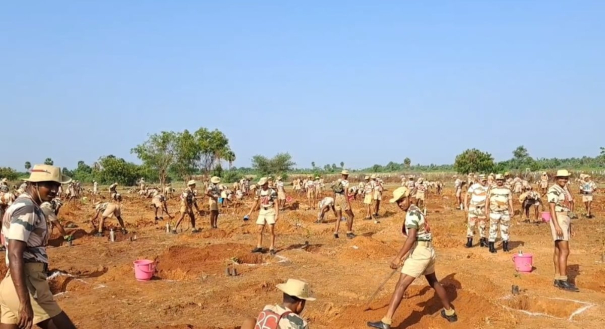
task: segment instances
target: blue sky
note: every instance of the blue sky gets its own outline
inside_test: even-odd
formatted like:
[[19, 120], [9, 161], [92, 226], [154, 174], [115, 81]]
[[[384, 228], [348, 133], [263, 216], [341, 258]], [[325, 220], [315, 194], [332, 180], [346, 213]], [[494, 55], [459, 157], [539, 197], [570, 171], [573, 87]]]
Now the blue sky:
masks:
[[509, 159], [515, 146], [525, 145], [533, 157], [596, 156], [603, 141], [605, 77], [605, 1], [514, 1], [273, 1], [5, 1], [0, 8], [1, 73], [0, 100], [4, 137], [0, 165], [22, 169], [24, 161], [38, 163], [51, 156], [57, 166], [75, 167], [78, 159], [90, 163], [109, 153], [135, 161], [129, 149], [145, 140], [149, 132], [216, 127], [226, 133], [237, 156], [236, 166], [249, 166], [252, 155], [289, 152], [300, 167], [344, 161], [347, 167], [358, 168], [411, 158], [413, 163], [450, 163], [464, 149], [475, 147], [492, 153], [497, 160]]

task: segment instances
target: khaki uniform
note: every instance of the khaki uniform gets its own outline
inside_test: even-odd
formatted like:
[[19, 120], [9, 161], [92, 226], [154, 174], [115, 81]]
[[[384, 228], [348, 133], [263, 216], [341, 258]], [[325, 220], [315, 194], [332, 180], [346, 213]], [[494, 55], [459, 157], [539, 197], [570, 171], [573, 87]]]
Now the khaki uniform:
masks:
[[[5, 239], [5, 246], [8, 247], [8, 240], [17, 240], [26, 242], [27, 246], [23, 254], [25, 281], [29, 295], [34, 315], [33, 320], [34, 325], [60, 314], [62, 310], [54, 300], [47, 281], [48, 259], [46, 248], [49, 238], [48, 223], [43, 210], [36, 205], [28, 194], [24, 193], [8, 208], [3, 219], [2, 235]], [[19, 299], [10, 272], [9, 270], [0, 284], [0, 322], [4, 324], [18, 324], [18, 316], [20, 305]], [[8, 256], [6, 252], [6, 265], [10, 266]]]
[[193, 213], [193, 205], [196, 201], [195, 200], [195, 196], [194, 191], [189, 188], [189, 187], [185, 189], [181, 195], [180, 209], [180, 213]]
[[[222, 197], [222, 193], [219, 184], [216, 184], [210, 183], [207, 189], [206, 190], [207, 194], [209, 193], [218, 198], [218, 197]], [[209, 209], [212, 211], [218, 211], [218, 202], [214, 199], [209, 197]]]
[[404, 224], [406, 231], [410, 229], [417, 229], [417, 234], [416, 241], [408, 257], [404, 262], [401, 273], [412, 277], [417, 278], [423, 275], [427, 275], [435, 273], [435, 262], [436, 256], [432, 244], [432, 237], [431, 233], [426, 231], [425, 226], [426, 222], [422, 212], [416, 205], [411, 205], [407, 211]]
[[372, 194], [374, 190], [374, 181], [369, 181], [364, 187], [364, 204], [369, 205], [371, 205], [372, 204], [373, 196]]
[[286, 200], [286, 196], [285, 192], [284, 183], [281, 181], [277, 181], [276, 184], [278, 196], [278, 200]]
[[272, 189], [262, 190], [264, 189], [260, 188], [256, 195], [256, 200], [260, 200], [259, 205], [260, 205], [259, 216], [256, 222], [257, 225], [266, 225], [264, 224], [274, 225], [276, 222], [275, 201], [277, 198], [277, 193]]
[[467, 238], [471, 238], [474, 236], [474, 232], [477, 220], [479, 220], [479, 234], [480, 238], [485, 238], [486, 218], [485, 213], [486, 199], [489, 188], [489, 186], [484, 186], [480, 183], [476, 183], [469, 187], [468, 192], [467, 192], [470, 196], [468, 215]]
[[[560, 240], [565, 241], [569, 241], [571, 233], [571, 221], [568, 215], [569, 211], [568, 204], [568, 195], [565, 190], [558, 185], [556, 184], [549, 188], [547, 195], [547, 199], [549, 203], [555, 203], [555, 210], [556, 218], [552, 218], [549, 223], [553, 240], [554, 241]], [[556, 219], [561, 229], [563, 234], [560, 236], [557, 235], [554, 223], [552, 222]]]
[[597, 189], [597, 185], [592, 181], [585, 182], [585, 181], [580, 183], [580, 190], [582, 194], [582, 202], [592, 202], [593, 200], [593, 192]]
[[339, 183], [342, 184], [343, 189], [342, 193], [335, 193], [335, 209], [336, 211], [343, 210], [341, 211], [346, 211], [350, 209], [347, 194], [349, 183], [347, 180], [343, 180], [341, 179]]
[[510, 216], [509, 201], [512, 197], [512, 193], [509, 188], [503, 186], [501, 187], [496, 186], [489, 191], [489, 195], [490, 219], [489, 242], [495, 242], [499, 228], [502, 241], [508, 241], [509, 239]]

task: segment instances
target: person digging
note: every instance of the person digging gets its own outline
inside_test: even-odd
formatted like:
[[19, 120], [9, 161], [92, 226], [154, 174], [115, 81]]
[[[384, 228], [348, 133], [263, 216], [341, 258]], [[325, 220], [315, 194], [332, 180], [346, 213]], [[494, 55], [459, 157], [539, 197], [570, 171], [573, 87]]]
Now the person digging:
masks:
[[97, 207], [97, 209], [94, 218], [90, 219], [94, 227], [96, 220], [102, 212], [98, 227], [98, 232], [94, 235], [97, 237], [103, 237], [103, 227], [105, 220], [115, 216], [120, 224], [122, 233], [127, 234], [128, 232], [125, 227], [124, 222], [121, 216], [121, 205], [122, 197], [118, 192], [113, 198], [117, 201], [103, 204]]
[[[160, 193], [158, 193], [153, 196], [152, 200], [152, 204], [155, 210], [155, 219], [156, 225], [159, 220], [164, 220], [163, 216], [165, 212], [168, 215], [171, 220], [175, 217], [171, 215], [170, 214], [167, 208], [167, 199], [164, 194]], [[161, 212], [159, 218], [158, 215], [158, 210], [162, 211]]]
[[184, 219], [185, 215], [189, 215], [191, 221], [192, 233], [197, 233], [202, 230], [195, 227], [196, 222], [193, 210], [193, 206], [197, 210], [198, 214], [202, 214], [197, 204], [196, 200], [195, 191], [196, 183], [194, 180], [190, 180], [187, 185], [188, 186], [181, 195], [181, 206], [180, 210], [181, 216], [176, 225], [170, 233], [177, 234], [177, 229], [180, 224]]
[[424, 275], [430, 287], [434, 289], [444, 307], [441, 311], [441, 316], [451, 323], [457, 321], [457, 315], [450, 302], [445, 290], [437, 279], [435, 271], [435, 252], [432, 245], [432, 237], [429, 226], [421, 210], [416, 205], [416, 199], [411, 197], [407, 187], [399, 187], [393, 193], [390, 203], [396, 203], [399, 208], [406, 213], [402, 233], [408, 237], [403, 246], [389, 266], [395, 271], [400, 265], [402, 260], [404, 261], [399, 280], [391, 299], [387, 313], [381, 321], [367, 323], [368, 327], [383, 329], [390, 329], [393, 317], [403, 298], [405, 292], [411, 283], [417, 278]]

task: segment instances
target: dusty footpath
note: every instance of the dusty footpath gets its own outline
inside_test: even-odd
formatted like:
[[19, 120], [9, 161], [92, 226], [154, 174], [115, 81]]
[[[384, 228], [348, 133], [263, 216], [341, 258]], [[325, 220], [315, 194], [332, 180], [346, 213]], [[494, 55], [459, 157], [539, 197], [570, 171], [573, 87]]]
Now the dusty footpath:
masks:
[[[256, 238], [254, 220], [245, 223], [242, 218], [249, 206], [237, 209], [225, 209], [219, 218], [219, 229], [210, 229], [207, 216], [198, 218], [204, 231], [195, 235], [187, 231], [174, 235], [165, 233], [165, 221], [155, 226], [150, 200], [125, 194], [123, 214], [130, 232], [126, 237], [119, 233], [117, 243], [91, 236], [88, 221], [93, 215], [92, 204], [69, 204], [64, 207], [59, 218], [77, 225], [73, 246], [67, 246], [55, 231], [49, 250], [50, 268], [64, 272], [49, 281], [58, 302], [80, 328], [238, 328], [245, 316], [256, 316], [264, 305], [281, 301], [281, 295], [274, 286], [290, 277], [309, 281], [317, 298], [316, 302], [309, 302], [303, 314], [312, 328], [364, 328], [366, 321], [382, 319], [398, 276], [393, 276], [371, 304], [370, 310], [364, 312], [369, 298], [390, 272], [389, 263], [403, 242], [400, 230], [404, 215], [395, 206], [384, 203], [381, 210], [380, 224], [365, 220], [361, 200], [354, 201], [356, 239], [345, 238], [345, 225], [341, 225], [341, 239], [333, 239], [334, 216], [328, 212], [326, 224], [316, 224], [317, 210], [303, 210], [306, 200], [301, 196], [293, 196], [301, 207], [284, 211], [277, 225], [277, 256], [251, 254]], [[411, 286], [394, 319], [395, 328], [601, 328], [605, 319], [605, 228], [604, 197], [596, 194], [595, 219], [575, 219], [573, 227], [576, 233], [571, 245], [569, 276], [582, 291], [578, 293], [563, 292], [553, 287], [552, 242], [548, 225], [520, 223], [521, 216], [515, 216], [511, 230], [512, 253], [503, 253], [498, 241], [498, 253], [492, 256], [485, 247], [464, 248], [466, 227], [464, 213], [454, 209], [453, 192], [447, 188], [443, 196], [428, 195], [428, 213], [438, 257], [436, 271], [459, 314], [459, 322], [450, 325], [438, 315], [441, 305], [422, 277]], [[136, 282], [132, 263], [138, 259], [157, 260], [157, 274], [150, 282]], [[529, 274], [518, 274], [511, 258], [520, 250], [534, 255], [534, 272]], [[178, 211], [178, 199], [169, 200], [169, 211]], [[522, 292], [517, 296], [511, 296], [511, 285], [518, 285]], [[238, 276], [226, 276], [227, 266], [237, 269]], [[0, 275], [7, 270], [2, 263]]]

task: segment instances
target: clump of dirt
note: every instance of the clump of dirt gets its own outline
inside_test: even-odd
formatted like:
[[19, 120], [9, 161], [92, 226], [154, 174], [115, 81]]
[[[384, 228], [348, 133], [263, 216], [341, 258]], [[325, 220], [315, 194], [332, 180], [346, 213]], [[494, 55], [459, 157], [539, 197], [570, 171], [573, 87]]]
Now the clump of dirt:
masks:
[[226, 266], [234, 262], [242, 264], [258, 264], [263, 263], [263, 255], [251, 254], [249, 246], [239, 244], [230, 243], [226, 244], [216, 244], [201, 248], [182, 246], [174, 246], [169, 248], [167, 252], [162, 255], [158, 258], [158, 277], [163, 279], [182, 280], [198, 278], [203, 275], [224, 273]]

